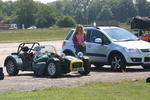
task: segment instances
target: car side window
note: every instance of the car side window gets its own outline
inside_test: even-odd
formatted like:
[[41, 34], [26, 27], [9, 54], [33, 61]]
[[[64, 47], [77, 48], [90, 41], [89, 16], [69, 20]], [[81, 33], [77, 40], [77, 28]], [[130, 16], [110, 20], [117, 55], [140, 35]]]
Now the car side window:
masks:
[[96, 30], [93, 30], [91, 36], [90, 35], [91, 40], [90, 38], [91, 42], [93, 42], [94, 43], [96, 38], [101, 38], [102, 40], [102, 33]]
[[91, 36], [92, 30], [85, 30], [86, 32], [86, 41], [89, 42], [90, 42], [90, 38]]
[[104, 44], [110, 44], [111, 43], [109, 39], [104, 35], [103, 36], [102, 40]]
[[69, 39], [73, 33], [74, 31], [75, 30], [71, 30], [68, 34], [65, 40], [69, 40]]

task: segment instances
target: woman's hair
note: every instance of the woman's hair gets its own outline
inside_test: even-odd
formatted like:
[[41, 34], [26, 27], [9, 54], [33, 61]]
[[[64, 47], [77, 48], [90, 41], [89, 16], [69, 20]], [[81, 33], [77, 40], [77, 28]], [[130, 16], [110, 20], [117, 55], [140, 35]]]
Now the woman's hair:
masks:
[[[78, 25], [77, 24], [76, 29], [74, 33], [75, 35], [79, 33], [83, 34], [85, 34], [85, 32], [83, 28], [83, 25]], [[81, 29], [80, 33], [79, 30], [79, 29]]]

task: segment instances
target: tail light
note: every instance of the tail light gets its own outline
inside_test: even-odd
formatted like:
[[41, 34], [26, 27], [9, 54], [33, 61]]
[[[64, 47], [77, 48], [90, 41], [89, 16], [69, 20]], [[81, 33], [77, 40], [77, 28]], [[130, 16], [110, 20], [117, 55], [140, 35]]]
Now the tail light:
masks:
[[63, 40], [62, 47], [64, 47], [66, 43], [65, 40], [64, 42]]

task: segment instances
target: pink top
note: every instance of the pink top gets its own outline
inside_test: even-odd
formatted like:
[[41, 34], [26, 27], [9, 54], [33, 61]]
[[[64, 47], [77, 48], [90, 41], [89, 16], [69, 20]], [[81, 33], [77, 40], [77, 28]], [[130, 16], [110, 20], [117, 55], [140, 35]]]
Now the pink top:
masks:
[[85, 41], [84, 36], [84, 34], [77, 34], [76, 37], [78, 42], [83, 43]]

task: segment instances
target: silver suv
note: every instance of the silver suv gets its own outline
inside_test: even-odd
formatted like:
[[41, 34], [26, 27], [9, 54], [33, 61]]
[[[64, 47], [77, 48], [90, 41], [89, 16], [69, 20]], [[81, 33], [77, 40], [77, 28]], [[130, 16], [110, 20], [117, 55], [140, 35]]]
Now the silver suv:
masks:
[[[116, 27], [85, 27], [84, 29], [86, 32], [87, 43], [86, 46], [86, 55], [89, 56], [91, 63], [98, 67], [105, 65], [111, 65], [111, 68], [115, 71], [122, 71], [126, 69], [126, 66], [135, 65], [141, 65], [146, 69], [150, 69], [150, 43], [146, 42], [147, 41], [140, 40], [134, 35], [128, 31], [122, 28]], [[63, 43], [62, 50], [66, 55], [75, 55], [75, 50], [72, 39], [74, 30], [73, 28], [68, 34]]]

